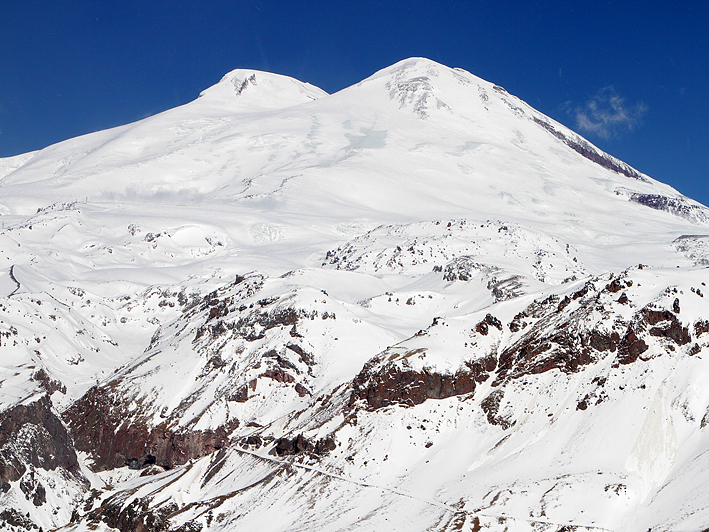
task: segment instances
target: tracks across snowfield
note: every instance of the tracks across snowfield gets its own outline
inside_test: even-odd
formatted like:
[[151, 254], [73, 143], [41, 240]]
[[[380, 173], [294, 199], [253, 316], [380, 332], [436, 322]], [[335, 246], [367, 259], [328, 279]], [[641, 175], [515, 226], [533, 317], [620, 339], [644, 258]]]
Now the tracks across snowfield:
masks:
[[401, 490], [365, 482], [358, 481], [347, 477], [326, 472], [316, 467], [278, 459], [242, 449], [232, 448], [238, 453], [251, 456], [262, 460], [278, 464], [283, 468], [295, 467], [313, 472], [331, 479], [357, 485], [364, 488], [380, 490], [426, 504], [454, 514], [505, 520], [520, 521], [534, 525], [540, 524], [559, 527], [559, 530], [566, 530], [562, 527], [573, 527], [576, 532], [592, 531], [609, 532], [614, 532], [613, 530], [598, 526], [571, 522], [561, 523], [550, 520], [525, 518], [502, 514], [493, 514], [486, 512], [472, 511], [459, 509], [439, 501], [421, 498]]

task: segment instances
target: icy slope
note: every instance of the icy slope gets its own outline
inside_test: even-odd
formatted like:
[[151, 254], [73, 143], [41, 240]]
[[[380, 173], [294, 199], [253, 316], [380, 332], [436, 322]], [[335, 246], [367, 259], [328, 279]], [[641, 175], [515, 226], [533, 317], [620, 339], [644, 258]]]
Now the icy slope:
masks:
[[[300, 81], [262, 72], [235, 70], [189, 104], [128, 125], [66, 141], [37, 152], [0, 160], [0, 350], [0, 517], [13, 526], [76, 529], [230, 530], [237, 526], [277, 530], [440, 530], [580, 528], [697, 530], [709, 525], [703, 501], [708, 396], [704, 395], [708, 310], [704, 304], [709, 210], [607, 154], [500, 88], [461, 70], [422, 59], [408, 59], [332, 96]], [[11, 420], [32, 419], [30, 431]]]

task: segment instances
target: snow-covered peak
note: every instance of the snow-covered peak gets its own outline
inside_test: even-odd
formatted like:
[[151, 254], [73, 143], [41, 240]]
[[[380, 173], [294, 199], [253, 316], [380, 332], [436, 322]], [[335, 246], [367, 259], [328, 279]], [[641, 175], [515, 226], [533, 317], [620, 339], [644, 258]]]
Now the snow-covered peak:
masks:
[[199, 96], [213, 103], [218, 103], [227, 105], [229, 109], [241, 108], [245, 111], [254, 111], [264, 109], [280, 109], [318, 99], [327, 96], [326, 92], [312, 85], [286, 76], [260, 71], [244, 69], [237, 69], [228, 73], [215, 85], [203, 91]]

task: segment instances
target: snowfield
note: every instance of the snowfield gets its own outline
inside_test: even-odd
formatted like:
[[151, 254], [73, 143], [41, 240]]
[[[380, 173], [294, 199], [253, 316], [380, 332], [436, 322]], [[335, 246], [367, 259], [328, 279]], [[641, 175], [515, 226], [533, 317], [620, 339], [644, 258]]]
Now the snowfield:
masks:
[[698, 532], [709, 528], [709, 209], [616, 159], [492, 83], [422, 58], [400, 62], [334, 95], [278, 74], [235, 69], [193, 102], [149, 118], [0, 161], [0, 521], [6, 530], [295, 531], [529, 531]]

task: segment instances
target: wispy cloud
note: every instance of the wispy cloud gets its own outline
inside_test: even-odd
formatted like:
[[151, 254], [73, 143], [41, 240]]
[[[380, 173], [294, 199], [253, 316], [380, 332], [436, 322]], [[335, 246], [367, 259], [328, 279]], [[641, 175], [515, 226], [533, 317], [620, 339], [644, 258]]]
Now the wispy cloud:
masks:
[[597, 94], [581, 106], [575, 106], [570, 102], [566, 103], [567, 112], [575, 118], [578, 129], [586, 133], [591, 133], [606, 140], [618, 136], [622, 133], [633, 131], [642, 124], [642, 119], [649, 107], [641, 101], [631, 105], [626, 103], [625, 98], [618, 94], [612, 85], [599, 90]]

